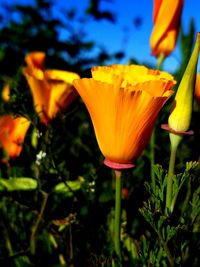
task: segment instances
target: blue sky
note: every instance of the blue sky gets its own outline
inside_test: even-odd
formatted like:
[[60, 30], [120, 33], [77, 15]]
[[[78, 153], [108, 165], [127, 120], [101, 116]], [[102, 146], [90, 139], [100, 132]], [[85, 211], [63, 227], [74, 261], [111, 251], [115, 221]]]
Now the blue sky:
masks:
[[[127, 56], [121, 63], [126, 64], [130, 58], [136, 58], [140, 63], [147, 62], [156, 65], [156, 59], [152, 56], [149, 44], [149, 40], [153, 25], [152, 20], [153, 0], [102, 0], [101, 9], [104, 10], [109, 10], [116, 14], [117, 20], [115, 24], [105, 20], [96, 21], [91, 18], [87, 21], [86, 28], [88, 34], [87, 38], [93, 40], [97, 41], [99, 45], [112, 52], [115, 52], [121, 49], [125, 52]], [[195, 20], [196, 31], [200, 31], [200, 4], [199, 0], [185, 0], [182, 16], [182, 22], [184, 31], [188, 31], [191, 18]], [[88, 5], [89, 0], [58, 0], [54, 2], [58, 8], [55, 12], [55, 14], [59, 11], [73, 7], [76, 8], [81, 16]], [[172, 73], [176, 69], [179, 63], [179, 51], [178, 46], [171, 55], [165, 60], [163, 69]], [[13, 3], [14, 1], [18, 3], [23, 3], [34, 2], [31, 0], [0, 0], [0, 3]], [[142, 23], [139, 28], [135, 27], [133, 21], [135, 17], [142, 17]]]
[[[112, 51], [122, 48], [126, 52], [127, 56], [122, 63], [127, 63], [129, 58], [136, 58], [140, 62], [149, 62], [156, 65], [156, 61], [155, 57], [151, 56], [151, 52], [149, 44], [149, 40], [153, 25], [152, 18], [153, 0], [106, 0], [102, 2], [102, 9], [108, 9], [117, 14], [117, 23], [113, 24], [107, 21], [95, 22], [97, 21], [91, 21], [88, 28], [92, 40], [95, 39], [100, 43], [107, 47]], [[199, 0], [185, 0], [182, 16], [183, 29], [187, 32], [189, 28], [189, 23], [192, 17], [195, 21], [196, 31], [200, 31], [200, 4]], [[177, 67], [179, 63], [179, 50], [178, 46], [168, 59], [166, 59], [163, 68], [169, 71], [174, 71]], [[138, 17], [142, 17], [142, 25], [138, 28], [134, 27], [133, 18]], [[80, 1], [68, 0], [68, 5], [75, 5], [79, 2], [86, 3], [89, 1]], [[123, 32], [123, 29], [126, 29], [126, 36]], [[81, 11], [82, 7], [77, 5]]]

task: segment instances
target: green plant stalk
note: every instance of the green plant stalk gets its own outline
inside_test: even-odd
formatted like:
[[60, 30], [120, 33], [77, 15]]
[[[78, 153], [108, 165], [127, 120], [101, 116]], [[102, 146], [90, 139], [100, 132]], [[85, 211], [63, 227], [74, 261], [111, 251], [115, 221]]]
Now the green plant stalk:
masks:
[[69, 228], [69, 246], [70, 254], [69, 252], [70, 256], [69, 254], [70, 258], [70, 262], [71, 266], [75, 266], [73, 264], [73, 257], [74, 259], [73, 252], [73, 241], [72, 230], [72, 226], [70, 223]]
[[161, 70], [162, 68], [163, 63], [165, 59], [165, 55], [164, 54], [160, 54], [157, 59], [157, 70]]
[[[152, 186], [155, 191], [156, 182], [155, 181], [155, 175], [153, 169], [153, 167], [155, 163], [155, 127], [154, 129], [151, 136], [150, 143], [150, 154], [151, 170], [151, 176]], [[157, 59], [157, 70], [161, 70], [163, 62], [164, 62], [165, 57], [162, 53]]]
[[42, 204], [41, 209], [35, 224], [32, 229], [32, 231], [30, 241], [30, 249], [32, 254], [36, 253], [35, 252], [35, 239], [38, 228], [40, 223], [42, 219], [43, 213], [44, 215], [44, 210], [45, 210], [48, 198], [49, 195], [47, 193], [43, 192], [44, 198]]
[[173, 257], [166, 242], [164, 240], [161, 234], [157, 231], [156, 231], [160, 240], [162, 244], [168, 260], [170, 265], [170, 267], [174, 267], [175, 265]]
[[121, 224], [121, 202], [122, 188], [122, 184], [121, 180], [122, 172], [118, 170], [115, 170], [116, 185], [115, 198], [115, 210], [114, 227], [114, 245], [115, 251], [120, 260], [121, 260], [121, 249], [120, 242]]
[[168, 214], [169, 210], [171, 212], [172, 193], [173, 181], [174, 172], [175, 162], [177, 148], [171, 148], [170, 160], [169, 164], [168, 175], [167, 183], [166, 198], [166, 211]]
[[166, 195], [166, 214], [172, 213], [173, 209], [172, 203], [173, 193], [173, 181], [175, 166], [176, 155], [177, 149], [179, 144], [182, 139], [182, 137], [183, 136], [172, 133], [169, 134], [171, 143], [171, 149], [169, 165], [167, 182]]
[[155, 129], [154, 129], [151, 136], [150, 143], [150, 153], [151, 169], [151, 178], [153, 190], [155, 190], [156, 185], [155, 176], [153, 169], [153, 167], [155, 163], [155, 148], [154, 150], [155, 144]]
[[[12, 257], [14, 254], [10, 238], [8, 232], [6, 225], [2, 222], [0, 224], [3, 228], [3, 235], [5, 239], [5, 246], [7, 249], [9, 253], [9, 258], [13, 258]], [[21, 266], [19, 260], [18, 262], [18, 258], [14, 259], [14, 260], [16, 267], [20, 267]]]

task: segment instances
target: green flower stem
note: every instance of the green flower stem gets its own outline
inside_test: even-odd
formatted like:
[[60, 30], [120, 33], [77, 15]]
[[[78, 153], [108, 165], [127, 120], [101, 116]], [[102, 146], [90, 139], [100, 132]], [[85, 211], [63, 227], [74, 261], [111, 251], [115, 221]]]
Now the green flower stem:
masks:
[[120, 260], [121, 260], [121, 249], [120, 242], [121, 224], [121, 199], [122, 185], [121, 178], [122, 172], [118, 170], [115, 170], [116, 182], [115, 202], [115, 212], [114, 229], [114, 243], [115, 251]]
[[172, 213], [173, 209], [172, 205], [173, 189], [173, 180], [175, 165], [176, 154], [178, 146], [182, 138], [182, 136], [176, 134], [170, 133], [169, 136], [170, 136], [171, 146], [171, 151], [169, 165], [167, 182], [166, 197], [166, 212], [167, 214]]
[[167, 242], [165, 242], [161, 234], [157, 231], [155, 232], [157, 233], [160, 240], [162, 244], [168, 260], [170, 265], [170, 267], [174, 267], [175, 265], [173, 257], [170, 250], [169, 249], [168, 244], [167, 246]]
[[[155, 163], [155, 127], [154, 129], [151, 136], [150, 143], [150, 154], [151, 170], [151, 176], [152, 186], [155, 191], [156, 182], [155, 181], [155, 175], [153, 169], [153, 167]], [[164, 54], [160, 54], [157, 59], [157, 70], [161, 70], [162, 66], [163, 63], [165, 58]]]
[[167, 182], [166, 201], [166, 212], [170, 211], [171, 212], [172, 193], [173, 180], [174, 172], [175, 161], [176, 155], [176, 150], [178, 149], [174, 148], [171, 148], [170, 160], [169, 165], [168, 175]]
[[152, 186], [155, 191], [156, 182], [155, 181], [155, 175], [153, 169], [153, 167], [155, 163], [155, 152], [154, 148], [155, 144], [155, 129], [154, 129], [151, 136], [150, 143], [150, 153], [151, 169], [151, 176]]
[[164, 61], [165, 57], [165, 55], [164, 54], [160, 54], [157, 59], [157, 70], [161, 70], [162, 69], [162, 65]]

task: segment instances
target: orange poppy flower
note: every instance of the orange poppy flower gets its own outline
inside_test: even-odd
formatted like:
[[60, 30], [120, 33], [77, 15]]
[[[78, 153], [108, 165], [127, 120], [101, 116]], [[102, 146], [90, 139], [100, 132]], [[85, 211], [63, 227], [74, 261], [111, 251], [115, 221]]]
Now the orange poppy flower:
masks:
[[65, 110], [78, 95], [72, 84], [73, 80], [81, 77], [78, 74], [71, 72], [59, 70], [43, 70], [44, 64], [45, 54], [41, 52], [33, 52], [28, 55], [25, 59], [28, 65], [27, 67], [23, 69], [23, 73], [25, 76], [29, 85], [32, 94], [36, 112], [37, 112], [43, 124], [47, 124], [54, 118], [59, 111]]
[[154, 25], [153, 30], [151, 34], [150, 43], [151, 48], [153, 56], [158, 56], [162, 55], [167, 56], [174, 50], [179, 30], [180, 22], [184, 1], [182, 0], [154, 0], [153, 17], [153, 21]]
[[135, 161], [141, 153], [149, 140], [154, 126], [155, 121], [160, 110], [164, 104], [173, 93], [171, 89], [176, 82], [170, 74], [163, 72], [149, 69], [143, 66], [131, 65], [127, 66], [119, 65], [112, 65], [110, 66], [101, 66], [92, 68], [92, 78], [85, 78], [73, 81], [73, 84], [82, 98], [88, 110], [92, 120], [98, 144], [102, 153], [106, 157], [105, 164], [116, 169], [132, 167]]
[[4, 116], [0, 116], [0, 144], [3, 150], [7, 153], [10, 158], [13, 158], [19, 156], [22, 150], [22, 145], [23, 145], [26, 134], [30, 125], [30, 121], [25, 118], [20, 116], [18, 117], [13, 117], [10, 115], [2, 115]]
[[198, 73], [196, 77], [195, 93], [194, 97], [195, 95], [195, 100], [196, 100], [200, 108], [200, 73]]

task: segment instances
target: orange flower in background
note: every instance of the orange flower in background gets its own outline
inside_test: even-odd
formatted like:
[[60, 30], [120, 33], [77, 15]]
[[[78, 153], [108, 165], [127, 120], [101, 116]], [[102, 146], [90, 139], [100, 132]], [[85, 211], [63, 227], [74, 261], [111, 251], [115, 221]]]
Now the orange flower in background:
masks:
[[25, 57], [25, 61], [29, 67], [32, 67], [40, 69], [44, 69], [44, 67], [46, 55], [44, 52], [36, 51], [32, 51], [34, 52], [31, 52], [27, 55]]
[[6, 83], [5, 83], [4, 87], [3, 87], [1, 95], [4, 102], [9, 102], [10, 100], [10, 86], [8, 82]]
[[2, 149], [7, 153], [10, 158], [14, 158], [20, 155], [26, 134], [30, 125], [30, 121], [25, 118], [20, 116], [18, 117], [13, 117], [10, 115], [2, 115], [4, 116], [0, 116], [0, 144]]
[[152, 54], [157, 57], [161, 55], [167, 56], [174, 50], [179, 30], [182, 11], [183, 6], [184, 2], [183, 0], [154, 0], [153, 17], [153, 21], [154, 25], [153, 30], [151, 34], [150, 43]]
[[43, 70], [44, 66], [45, 54], [42, 52], [33, 52], [27, 55], [25, 59], [27, 63], [27, 67], [23, 69], [23, 73], [25, 76], [29, 85], [33, 98], [35, 109], [41, 119], [42, 123], [47, 124], [54, 118], [59, 111], [65, 110], [78, 95], [72, 84], [74, 79], [79, 79], [80, 77], [78, 74], [71, 72], [59, 70]]
[[170, 74], [163, 72], [149, 69], [143, 66], [131, 65], [112, 65], [105, 67], [101, 66], [92, 68], [92, 78], [85, 78], [73, 81], [73, 84], [82, 98], [89, 112], [94, 128], [98, 144], [102, 153], [106, 159], [104, 164], [117, 169], [131, 167], [149, 141], [154, 125], [156, 119], [160, 110], [168, 99], [173, 93], [171, 89], [176, 82]]
[[199, 106], [200, 109], [200, 73], [198, 73], [196, 77], [195, 93], [194, 97], [195, 95], [195, 100], [196, 100]]

